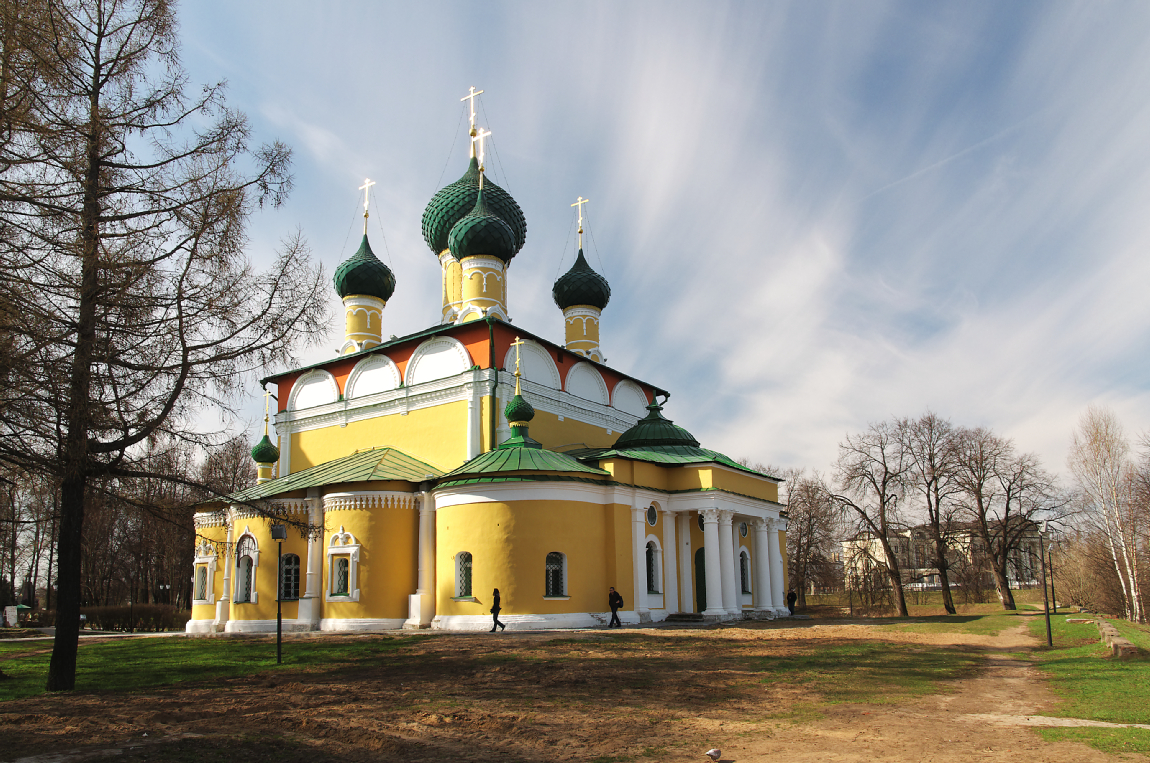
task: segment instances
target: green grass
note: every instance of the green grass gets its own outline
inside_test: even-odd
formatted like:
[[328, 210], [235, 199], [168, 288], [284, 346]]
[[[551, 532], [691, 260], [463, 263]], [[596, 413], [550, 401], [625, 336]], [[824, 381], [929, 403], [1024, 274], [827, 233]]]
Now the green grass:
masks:
[[1004, 630], [1019, 625], [1018, 613], [999, 610], [995, 613], [983, 615], [940, 615], [918, 618], [913, 622], [898, 622], [881, 626], [881, 630], [910, 632], [929, 634], [954, 633], [995, 636]]
[[982, 656], [977, 652], [954, 648], [926, 647], [875, 642], [851, 643], [825, 645], [805, 654], [780, 658], [761, 658], [759, 669], [772, 675], [761, 679], [764, 684], [784, 683], [814, 691], [828, 704], [851, 703], [886, 704], [901, 702], [907, 699], [947, 691], [946, 682], [972, 674], [982, 663]]
[[[320, 667], [328, 671], [351, 668], [362, 663], [378, 664], [385, 656], [425, 636], [369, 638], [343, 641], [293, 640], [284, 643], [284, 665], [276, 665], [274, 639], [203, 639], [178, 637], [127, 639], [95, 643], [81, 643], [77, 663], [76, 689], [83, 691], [127, 691], [188, 681], [237, 677], [278, 670]], [[43, 693], [50, 659], [50, 641], [0, 650], [0, 668], [9, 679], [0, 681], [0, 702]]]
[[[1150, 629], [1123, 621], [1111, 620], [1121, 633], [1143, 650], [1138, 657], [1124, 661], [1111, 658], [1109, 649], [1099, 641], [1099, 633], [1095, 623], [1069, 624], [1065, 615], [1051, 616], [1054, 647], [1041, 649], [1034, 655], [1039, 667], [1050, 678], [1052, 687], [1063, 701], [1054, 713], [1059, 716], [1119, 723], [1150, 723], [1150, 662], [1145, 654], [1150, 648]], [[1107, 753], [1128, 752], [1150, 753], [1150, 729], [1114, 729], [1085, 727], [1044, 729], [1040, 733], [1044, 739], [1081, 741]], [[1044, 618], [1034, 618], [1030, 624], [1033, 634], [1045, 643]]]

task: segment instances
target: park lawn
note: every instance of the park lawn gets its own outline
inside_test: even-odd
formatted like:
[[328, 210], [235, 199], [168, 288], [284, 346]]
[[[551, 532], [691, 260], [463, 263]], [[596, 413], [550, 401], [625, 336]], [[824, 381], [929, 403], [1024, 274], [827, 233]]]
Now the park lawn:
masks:
[[[77, 663], [76, 691], [126, 691], [181, 682], [246, 676], [276, 670], [322, 669], [326, 671], [349, 669], [360, 663], [378, 664], [386, 656], [426, 636], [374, 637], [292, 640], [284, 643], [284, 664], [276, 665], [275, 641], [267, 638], [198, 638], [170, 637], [121, 639], [80, 644]], [[0, 702], [44, 693], [52, 642], [0, 645], [0, 669], [7, 678], [0, 681]]]
[[[1146, 655], [1150, 649], [1150, 629], [1120, 620], [1111, 620], [1121, 633], [1141, 649], [1140, 656], [1127, 660], [1112, 659], [1108, 648], [1100, 642], [1098, 628], [1094, 623], [1070, 624], [1063, 615], [1051, 616], [1054, 648], [1037, 650], [1035, 657], [1038, 667], [1050, 678], [1052, 689], [1064, 700], [1055, 712], [1059, 716], [1119, 723], [1150, 724], [1150, 661]], [[1107, 753], [1135, 752], [1150, 754], [1150, 729], [1086, 728], [1044, 729], [1040, 732], [1044, 739], [1081, 741]], [[1045, 643], [1045, 626], [1043, 618], [1034, 618], [1031, 623], [1032, 632]]]
[[1019, 625], [1018, 612], [1003, 611], [999, 605], [997, 611], [992, 610], [989, 614], [938, 615], [925, 617], [919, 617], [912, 621], [895, 622], [879, 626], [880, 630], [931, 634], [954, 633], [995, 636], [1004, 630]]

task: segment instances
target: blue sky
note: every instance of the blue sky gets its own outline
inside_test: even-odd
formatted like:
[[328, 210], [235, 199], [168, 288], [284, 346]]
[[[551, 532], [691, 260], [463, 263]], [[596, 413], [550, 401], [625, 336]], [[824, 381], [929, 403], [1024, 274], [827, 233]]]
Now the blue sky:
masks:
[[[940, 2], [784, 3], [221, 2], [196, 0], [180, 7], [184, 62], [193, 82], [229, 81], [229, 103], [250, 116], [258, 140], [282, 139], [295, 148], [295, 189], [287, 204], [253, 219], [251, 256], [264, 262], [279, 239], [300, 227], [329, 273], [358, 245], [363, 177], [376, 180], [369, 233], [375, 250], [395, 271], [399, 286], [385, 313], [385, 334], [406, 334], [438, 321], [439, 266], [419, 234], [422, 209], [437, 189], [462, 174], [468, 153], [461, 99], [470, 85], [484, 90], [479, 122], [494, 133], [488, 170], [519, 201], [528, 220], [528, 242], [510, 267], [510, 312], [516, 324], [561, 342], [562, 318], [550, 299], [550, 284], [573, 263], [574, 198], [588, 196], [588, 260], [609, 279], [614, 294], [602, 321], [607, 363], [672, 391], [666, 413], [712, 449], [782, 466], [830, 467], [840, 438], [872, 421], [932, 410], [961, 424], [990, 426], [1061, 472], [1072, 428], [1088, 403], [1111, 405], [1133, 432], [1150, 427], [1150, 256], [1150, 5], [1139, 3]], [[300, 354], [304, 363], [331, 356], [343, 330], [335, 319], [329, 342]], [[243, 408], [254, 422], [263, 412], [255, 395]]]

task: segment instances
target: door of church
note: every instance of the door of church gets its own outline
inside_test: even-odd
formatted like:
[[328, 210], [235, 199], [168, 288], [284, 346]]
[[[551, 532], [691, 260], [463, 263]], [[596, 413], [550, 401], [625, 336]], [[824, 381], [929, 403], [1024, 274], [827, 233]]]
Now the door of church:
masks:
[[705, 566], [705, 548], [699, 548], [695, 554], [695, 585], [697, 612], [701, 613], [705, 611], [707, 607], [706, 598]]

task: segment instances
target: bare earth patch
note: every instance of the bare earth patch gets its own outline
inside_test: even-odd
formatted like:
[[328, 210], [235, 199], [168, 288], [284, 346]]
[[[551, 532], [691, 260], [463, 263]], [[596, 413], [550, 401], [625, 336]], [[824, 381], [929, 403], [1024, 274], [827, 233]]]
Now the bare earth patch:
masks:
[[[1032, 729], [1037, 725], [1066, 725], [1068, 720], [1042, 717], [1056, 700], [1026, 661], [1011, 655], [1036, 645], [1021, 626], [996, 635], [914, 633], [865, 623], [772, 623], [710, 629], [564, 633], [438, 634], [354, 670], [269, 672], [250, 677], [121, 693], [44, 696], [0, 704], [0, 759], [60, 763], [105, 757], [152, 761], [265, 760], [283, 763], [324, 760], [482, 761], [591, 761], [702, 760], [705, 749], [721, 747], [724, 761], [1050, 761], [1145, 760], [1140, 756], [1111, 756], [1074, 742], [1045, 743]], [[818, 651], [821, 646], [874, 641], [922, 646], [924, 650], [959, 649], [981, 656], [982, 667], [972, 675], [950, 680], [942, 692], [886, 704], [827, 704], [802, 684], [762, 682], [771, 662]], [[331, 640], [377, 638], [372, 636], [332, 636]]]

